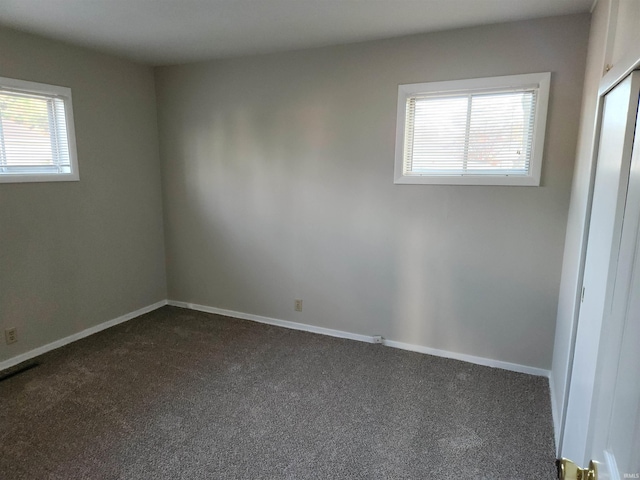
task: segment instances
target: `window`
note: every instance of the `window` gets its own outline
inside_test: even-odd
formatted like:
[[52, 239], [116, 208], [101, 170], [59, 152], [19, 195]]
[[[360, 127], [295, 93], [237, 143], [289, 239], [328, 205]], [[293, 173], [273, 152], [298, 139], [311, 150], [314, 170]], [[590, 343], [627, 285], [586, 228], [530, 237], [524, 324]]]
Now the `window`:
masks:
[[30, 182], [79, 180], [78, 176], [71, 96], [71, 90], [67, 88], [0, 77], [0, 182]]
[[395, 184], [526, 185], [539, 186], [550, 79], [550, 73], [540, 73], [453, 81], [400, 85], [398, 99], [398, 118], [395, 165]]

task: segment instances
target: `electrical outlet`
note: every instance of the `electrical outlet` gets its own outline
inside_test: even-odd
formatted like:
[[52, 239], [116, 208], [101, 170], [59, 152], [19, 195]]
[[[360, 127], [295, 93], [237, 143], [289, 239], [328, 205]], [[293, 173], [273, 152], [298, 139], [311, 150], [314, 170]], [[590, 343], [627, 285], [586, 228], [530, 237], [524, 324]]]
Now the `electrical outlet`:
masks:
[[378, 335], [374, 335], [373, 337], [372, 335], [372, 343], [377, 344], [382, 344], [384, 340], [382, 336]]
[[300, 299], [296, 299], [295, 302], [294, 307], [295, 311], [302, 312], [303, 301]]
[[5, 330], [5, 338], [6, 344], [11, 344], [17, 342], [17, 331], [15, 327], [13, 327]]

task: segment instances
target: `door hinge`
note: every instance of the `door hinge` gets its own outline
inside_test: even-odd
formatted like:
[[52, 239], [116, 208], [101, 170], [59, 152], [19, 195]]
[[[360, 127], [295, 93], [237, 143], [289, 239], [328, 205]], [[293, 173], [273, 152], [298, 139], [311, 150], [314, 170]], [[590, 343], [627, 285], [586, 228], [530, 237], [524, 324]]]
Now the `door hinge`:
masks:
[[588, 468], [579, 468], [573, 461], [564, 458], [556, 460], [558, 479], [563, 480], [597, 480], [597, 467], [595, 462], [591, 460]]

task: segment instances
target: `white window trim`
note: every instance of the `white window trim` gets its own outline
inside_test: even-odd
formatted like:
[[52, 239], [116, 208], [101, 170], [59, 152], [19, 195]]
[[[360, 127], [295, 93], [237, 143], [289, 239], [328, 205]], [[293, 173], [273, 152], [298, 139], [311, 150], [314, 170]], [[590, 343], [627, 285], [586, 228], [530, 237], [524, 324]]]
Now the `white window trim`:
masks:
[[48, 173], [22, 174], [0, 175], [0, 183], [21, 183], [42, 182], [75, 181], [79, 181], [79, 175], [76, 146], [75, 129], [74, 124], [71, 89], [67, 87], [58, 86], [15, 79], [0, 77], [0, 91], [4, 89], [13, 90], [36, 94], [50, 95], [55, 95], [64, 101], [65, 107], [65, 115], [67, 126], [67, 135], [69, 154], [71, 169], [70, 173]]
[[[539, 186], [541, 173], [551, 72], [516, 75], [448, 81], [398, 85], [398, 91], [396, 146], [395, 156], [394, 179], [394, 184], [429, 184], [452, 185], [494, 185], [517, 186]], [[457, 91], [479, 90], [499, 88], [512, 89], [528, 88], [533, 87], [538, 88], [529, 175], [438, 175], [428, 176], [404, 175], [404, 147], [406, 110], [407, 98], [421, 93], [453, 93]]]

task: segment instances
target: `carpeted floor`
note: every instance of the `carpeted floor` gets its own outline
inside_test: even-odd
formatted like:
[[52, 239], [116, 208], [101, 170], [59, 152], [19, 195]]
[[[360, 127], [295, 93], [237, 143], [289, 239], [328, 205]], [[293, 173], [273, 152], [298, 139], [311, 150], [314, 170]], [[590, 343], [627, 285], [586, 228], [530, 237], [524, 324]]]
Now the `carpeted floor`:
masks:
[[547, 379], [374, 345], [291, 330], [170, 307], [165, 307], [37, 358], [38, 366], [0, 382], [0, 477], [4, 479], [418, 479], [554, 479], [554, 449]]

